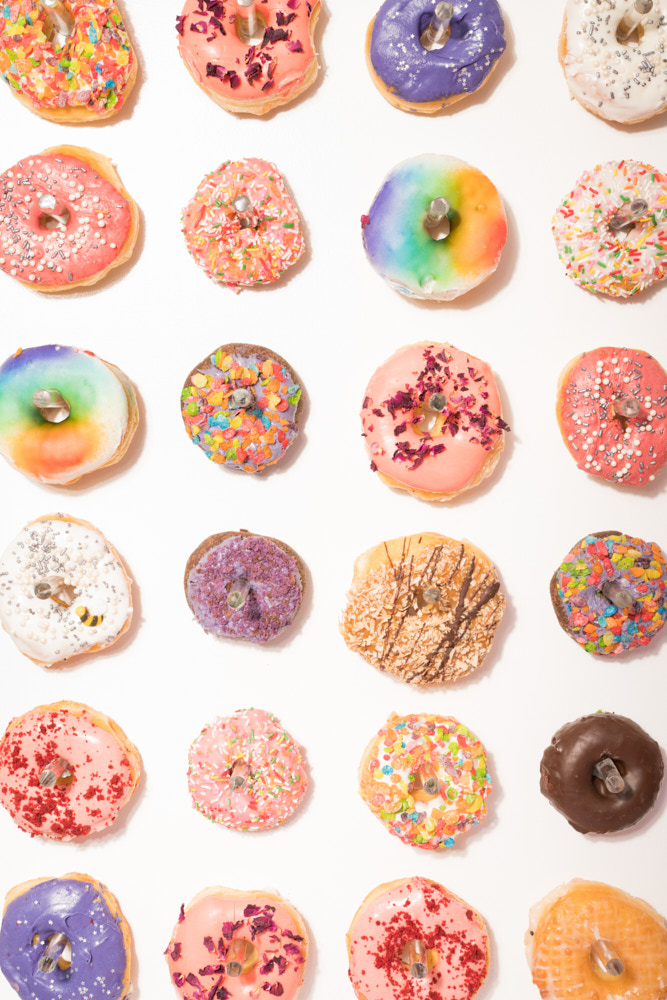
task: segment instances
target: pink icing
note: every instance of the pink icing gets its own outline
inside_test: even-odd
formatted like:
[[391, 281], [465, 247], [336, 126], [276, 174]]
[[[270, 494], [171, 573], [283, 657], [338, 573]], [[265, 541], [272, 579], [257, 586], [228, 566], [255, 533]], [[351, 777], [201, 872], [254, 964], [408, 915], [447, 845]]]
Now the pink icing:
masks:
[[312, 10], [318, 4], [300, 0], [261, 0], [256, 9], [268, 22], [263, 42], [250, 47], [239, 39], [234, 21], [237, 15], [236, 3], [231, 0], [214, 4], [214, 10], [203, 10], [199, 0], [187, 0], [177, 24], [179, 35], [179, 52], [198, 85], [217, 93], [223, 100], [240, 101], [256, 101], [267, 98], [279, 103], [288, 99], [291, 92], [300, 88], [312, 62], [316, 57], [309, 30]]
[[[419, 343], [400, 350], [379, 367], [368, 385], [361, 413], [363, 433], [373, 468], [409, 487], [439, 494], [461, 490], [476, 476], [506, 426], [500, 417], [501, 405], [493, 373], [487, 364], [447, 344]], [[432, 414], [423, 408], [433, 392], [446, 395], [447, 406], [430, 431], [420, 429]]]
[[[0, 269], [24, 282], [40, 286], [65, 286], [100, 273], [107, 269], [121, 252], [130, 232], [131, 214], [128, 200], [87, 161], [70, 155], [56, 153], [25, 158], [0, 176]], [[39, 221], [42, 212], [38, 203], [40, 195], [51, 194], [69, 210], [68, 222], [55, 229], [42, 228]]]
[[[196, 809], [212, 820], [236, 830], [255, 830], [273, 827], [285, 821], [294, 811], [305, 793], [308, 781], [300, 749], [269, 713], [262, 710], [238, 710], [232, 717], [220, 718], [204, 729], [190, 749], [188, 779], [189, 789]], [[241, 787], [232, 787], [232, 770], [237, 761], [250, 767]]]
[[[0, 800], [20, 828], [32, 834], [66, 841], [101, 830], [111, 825], [134, 789], [136, 777], [124, 748], [112, 734], [97, 724], [94, 712], [81, 704], [70, 707], [42, 706], [27, 713], [11, 723], [0, 744]], [[52, 788], [41, 787], [38, 775], [57, 757], [65, 758], [74, 774], [70, 784], [57, 784]]]
[[[300, 932], [301, 928], [294, 911], [276, 896], [252, 892], [244, 896], [229, 894], [233, 891], [218, 887], [207, 890], [196, 898], [182, 914], [175, 928], [166, 955], [172, 981], [183, 1000], [201, 1000], [208, 997], [222, 996], [227, 1000], [265, 1000], [272, 996], [290, 1000], [297, 993], [302, 981], [307, 953], [307, 942]], [[258, 953], [258, 960], [252, 968], [238, 976], [229, 976], [225, 970], [231, 941], [240, 939], [253, 941]]]
[[[436, 883], [423, 878], [416, 877], [389, 888], [357, 913], [349, 934], [349, 975], [357, 996], [370, 1000], [414, 1000], [419, 998], [455, 1000], [470, 1000], [482, 985], [488, 969], [488, 942], [484, 922], [467, 904]], [[404, 948], [413, 940], [423, 941], [429, 951], [429, 972], [424, 979], [413, 978], [405, 961]]]

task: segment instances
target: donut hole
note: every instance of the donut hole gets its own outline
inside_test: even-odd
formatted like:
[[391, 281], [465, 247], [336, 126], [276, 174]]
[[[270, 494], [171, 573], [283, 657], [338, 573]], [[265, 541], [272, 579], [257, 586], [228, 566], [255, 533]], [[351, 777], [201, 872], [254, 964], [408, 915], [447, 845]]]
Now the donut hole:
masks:
[[[66, 938], [64, 946], [56, 964], [59, 969], [66, 971], [70, 969], [72, 962], [72, 950], [70, 940]], [[46, 950], [52, 941], [56, 938], [60, 937], [60, 933], [56, 932], [48, 934], [42, 943], [41, 933], [36, 932], [33, 935], [31, 944], [35, 947], [43, 944], [44, 951]]]
[[445, 417], [442, 412], [436, 412], [425, 407], [419, 406], [414, 409], [413, 418], [414, 421], [413, 426], [418, 433], [424, 437], [435, 437], [442, 434], [442, 429]]
[[[439, 954], [436, 949], [431, 948], [427, 950], [425, 958], [428, 972], [429, 974], [439, 962]], [[411, 964], [410, 957], [410, 953], [412, 941], [410, 940], [405, 943], [400, 953], [399, 957], [402, 964], [409, 970]]]
[[623, 39], [619, 37], [621, 23], [620, 21], [617, 29], [616, 40], [620, 45], [627, 47], [638, 47], [642, 44], [645, 34], [644, 27], [641, 23], [635, 27], [632, 32], [627, 38]]
[[[610, 792], [602, 779], [592, 773], [592, 783], [595, 790], [598, 795], [603, 798], [616, 800], [620, 801], [629, 798], [632, 793], [626, 781], [624, 789], [620, 792]], [[622, 777], [625, 780], [627, 769], [624, 761], [607, 753], [604, 757], [611, 759]]]

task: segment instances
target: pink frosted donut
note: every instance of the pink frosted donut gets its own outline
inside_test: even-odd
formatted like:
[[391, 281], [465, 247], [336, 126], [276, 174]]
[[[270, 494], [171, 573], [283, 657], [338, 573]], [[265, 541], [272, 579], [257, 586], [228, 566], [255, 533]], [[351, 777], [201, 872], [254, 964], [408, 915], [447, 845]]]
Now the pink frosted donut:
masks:
[[236, 711], [233, 716], [219, 718], [205, 728], [191, 746], [189, 756], [188, 784], [195, 809], [213, 821], [236, 830], [260, 830], [280, 825], [295, 811], [307, 789], [308, 781], [304, 759], [299, 747], [279, 725], [271, 713], [256, 709]]
[[254, 891], [246, 892], [218, 886], [202, 890], [181, 912], [165, 954], [172, 982], [183, 1000], [206, 1000], [213, 997], [222, 1000], [264, 1000], [274, 996], [292, 1000], [302, 984], [308, 952], [307, 930], [298, 911], [275, 893]]
[[32, 835], [67, 841], [103, 830], [112, 824], [137, 787], [141, 771], [139, 752], [112, 718], [81, 703], [62, 701], [51, 705], [41, 705], [11, 721], [0, 743], [0, 801], [20, 828]]
[[504, 446], [503, 431], [510, 429], [502, 419], [500, 399], [492, 371], [486, 363], [448, 344], [436, 344], [427, 341], [402, 348], [377, 369], [367, 387], [361, 413], [362, 431], [373, 470], [388, 484], [424, 499], [446, 501], [477, 485], [493, 471]]
[[[64, 145], [25, 158], [0, 175], [0, 270], [23, 283], [44, 292], [54, 292], [92, 285], [130, 258], [137, 238], [139, 217], [137, 207], [124, 188], [110, 160], [86, 148]], [[48, 208], [44, 199], [52, 199]]]
[[381, 885], [369, 894], [355, 915], [347, 935], [350, 979], [358, 1000], [471, 1000], [486, 979], [489, 963], [489, 944], [485, 921], [468, 904], [438, 883], [425, 878], [415, 877]]

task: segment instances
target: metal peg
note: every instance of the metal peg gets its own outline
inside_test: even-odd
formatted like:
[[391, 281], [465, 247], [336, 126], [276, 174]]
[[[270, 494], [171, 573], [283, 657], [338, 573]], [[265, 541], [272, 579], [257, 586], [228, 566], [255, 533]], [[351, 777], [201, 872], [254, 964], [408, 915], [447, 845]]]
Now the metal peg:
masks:
[[610, 219], [608, 224], [610, 229], [614, 232], [632, 228], [639, 219], [648, 212], [648, 203], [643, 199], [634, 199], [629, 205], [625, 205], [616, 212]]
[[50, 230], [66, 226], [70, 216], [70, 213], [64, 202], [51, 194], [43, 194], [38, 200], [38, 205], [42, 212], [38, 220], [41, 227]]
[[39, 776], [39, 784], [43, 787], [50, 788], [55, 786], [59, 780], [68, 778], [72, 776], [71, 766], [67, 760], [61, 757], [57, 757], [49, 762]]
[[447, 216], [450, 209], [450, 205], [447, 199], [442, 196], [432, 200], [430, 204], [429, 209], [424, 219], [424, 225], [427, 230], [433, 239], [439, 240], [445, 239], [450, 233], [450, 223]]
[[263, 16], [257, 10], [254, 0], [237, 0], [236, 29], [238, 37], [246, 45], [256, 45], [262, 41], [265, 33], [266, 23]]
[[634, 603], [634, 598], [631, 592], [625, 588], [617, 581], [609, 581], [603, 585], [601, 593], [605, 597], [620, 610], [624, 610]]
[[413, 939], [408, 944], [408, 960], [410, 976], [416, 979], [424, 979], [428, 974], [428, 950], [424, 941], [419, 939]]
[[616, 977], [624, 972], [624, 963], [620, 955], [612, 942], [606, 939], [597, 939], [592, 945], [590, 951], [590, 960], [594, 970], [598, 975]]
[[51, 423], [60, 423], [67, 419], [70, 415], [70, 405], [58, 390], [54, 389], [44, 389], [33, 392], [33, 403], [40, 412], [43, 419]]
[[644, 23], [653, 7], [653, 0], [635, 0], [634, 4], [628, 10], [620, 22], [617, 29], [616, 36], [617, 41], [622, 43], [626, 41], [638, 27]]
[[71, 943], [65, 934], [58, 932], [50, 936], [47, 942], [44, 950], [38, 961], [38, 968], [40, 972], [50, 973], [54, 972], [65, 950]]
[[258, 950], [252, 942], [246, 939], [232, 939], [227, 952], [225, 968], [226, 974], [232, 977], [237, 977], [244, 973], [249, 972], [255, 965], [259, 957]]
[[626, 418], [635, 418], [640, 414], [641, 408], [641, 402], [633, 397], [626, 396], [622, 396], [613, 400], [611, 404], [613, 408], [614, 414]]
[[454, 8], [452, 3], [444, 1], [437, 4], [428, 26], [423, 32], [420, 38], [421, 45], [429, 51], [439, 50], [445, 46], [450, 34], [450, 23], [454, 14]]
[[249, 779], [251, 772], [251, 768], [247, 761], [240, 759], [235, 761], [231, 769], [230, 780], [230, 786], [232, 790], [244, 787]]
[[61, 49], [74, 32], [74, 22], [69, 11], [62, 0], [40, 0], [45, 14], [45, 33], [54, 48]]
[[594, 766], [593, 774], [604, 783], [608, 791], [614, 794], [618, 794], [624, 790], [625, 786], [624, 780], [614, 761], [609, 757], [605, 757]]
[[240, 388], [233, 391], [229, 398], [229, 407], [232, 409], [247, 409], [252, 407], [255, 402], [255, 396], [252, 390], [248, 388]]
[[249, 581], [244, 577], [238, 577], [232, 584], [228, 593], [227, 600], [228, 606], [233, 610], [238, 610], [244, 606], [250, 589]]

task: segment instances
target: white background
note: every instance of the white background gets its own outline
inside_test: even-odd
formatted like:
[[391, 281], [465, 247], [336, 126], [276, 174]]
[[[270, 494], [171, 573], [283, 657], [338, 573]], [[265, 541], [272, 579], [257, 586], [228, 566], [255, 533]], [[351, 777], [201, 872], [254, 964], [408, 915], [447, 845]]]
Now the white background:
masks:
[[[3, 355], [23, 346], [57, 342], [93, 350], [122, 368], [137, 385], [143, 414], [138, 438], [122, 465], [68, 489], [41, 487], [2, 464], [2, 548], [29, 519], [59, 510], [93, 521], [119, 550], [135, 582], [135, 618], [130, 634], [110, 650], [52, 672], [34, 665], [0, 634], [3, 680], [1, 725], [35, 705], [68, 698], [88, 703], [114, 717], [141, 749], [146, 775], [132, 805], [112, 830], [72, 845], [30, 838], [0, 812], [1, 890], [25, 879], [83, 870], [106, 882], [119, 899], [135, 935], [135, 992], [145, 1000], [173, 996], [163, 955], [181, 904], [207, 885], [277, 889], [303, 913], [313, 940], [302, 1000], [353, 998], [346, 972], [345, 931], [360, 902], [377, 883], [418, 874], [439, 880], [479, 910], [488, 921], [493, 949], [491, 973], [479, 996], [536, 1000], [522, 946], [530, 906], [558, 884], [576, 876], [615, 883], [667, 912], [664, 866], [665, 794], [649, 818], [631, 832], [602, 838], [576, 834], [539, 793], [539, 758], [557, 727], [599, 708], [628, 714], [665, 744], [665, 640], [661, 637], [643, 652], [611, 661], [586, 655], [558, 627], [547, 592], [551, 574], [572, 543], [590, 531], [615, 528], [667, 545], [664, 478], [645, 491], [609, 487], [578, 472], [561, 441], [553, 411], [559, 370], [577, 352], [605, 344], [648, 349], [667, 365], [664, 321], [667, 287], [626, 302], [592, 297], [566, 278], [549, 231], [553, 210], [583, 170], [608, 159], [639, 158], [667, 170], [664, 117], [635, 128], [610, 126], [571, 102], [555, 54], [562, 13], [558, 1], [505, 0], [509, 47], [486, 90], [448, 114], [429, 119], [403, 114], [382, 100], [367, 76], [362, 45], [374, 0], [328, 0], [317, 30], [322, 69], [316, 86], [295, 105], [261, 120], [235, 118], [213, 104], [193, 83], [176, 53], [175, 5], [157, 0], [125, 0], [124, 11], [140, 58], [139, 80], [128, 107], [111, 124], [80, 128], [55, 126], [34, 116], [1, 90], [1, 169], [48, 146], [75, 142], [111, 156], [143, 215], [134, 261], [99, 287], [77, 295], [43, 296], [1, 276]], [[496, 561], [508, 599], [507, 612], [487, 662], [471, 679], [446, 689], [414, 690], [381, 674], [347, 649], [336, 627], [357, 554], [384, 539], [426, 530], [471, 539]], [[511, 434], [499, 466], [489, 484], [449, 505], [429, 505], [386, 488], [369, 470], [357, 416], [366, 383], [379, 363], [404, 344], [431, 338], [452, 343], [488, 361], [497, 372]], [[409, 302], [386, 286], [364, 260], [359, 224], [386, 172], [401, 159], [427, 152], [454, 154], [487, 172], [505, 199], [509, 236], [499, 270], [484, 286], [447, 306]], [[356, 795], [356, 767], [365, 745], [391, 711], [451, 713], [472, 728], [488, 748], [495, 785], [486, 822], [439, 855], [408, 847], [389, 835]], [[181, 383], [196, 363], [227, 341], [250, 341], [273, 348], [295, 367], [309, 397], [300, 440], [280, 467], [264, 477], [235, 476], [207, 461], [184, 434], [179, 409]], [[277, 286], [236, 295], [208, 280], [189, 257], [180, 232], [180, 213], [205, 173], [229, 158], [264, 156], [279, 165], [300, 209], [309, 246], [306, 258]], [[307, 750], [312, 786], [303, 806], [288, 825], [268, 833], [237, 834], [207, 822], [191, 808], [185, 778], [188, 745], [214, 716], [252, 705], [270, 710]], [[309, 593], [295, 627], [269, 648], [214, 640], [191, 620], [181, 580], [187, 556], [208, 534], [242, 527], [281, 538], [294, 547], [309, 567]], [[0, 998], [14, 995], [3, 979]]]

